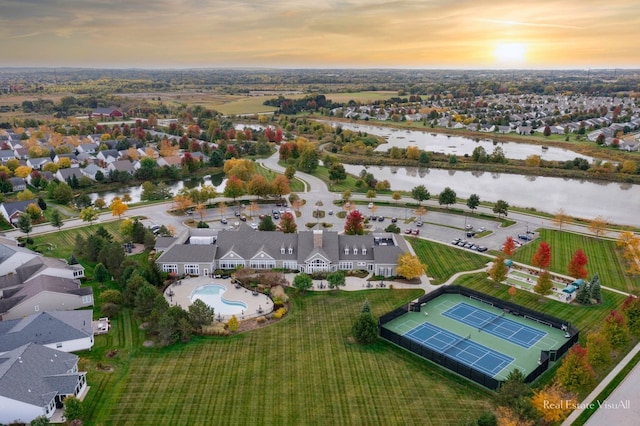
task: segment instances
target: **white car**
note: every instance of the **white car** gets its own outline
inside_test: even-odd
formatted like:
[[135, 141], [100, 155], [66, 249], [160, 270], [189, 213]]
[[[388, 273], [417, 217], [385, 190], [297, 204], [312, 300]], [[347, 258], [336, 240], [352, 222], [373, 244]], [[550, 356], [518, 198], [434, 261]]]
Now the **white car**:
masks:
[[373, 208], [374, 205], [371, 201], [368, 205], [369, 210], [370, 209]]

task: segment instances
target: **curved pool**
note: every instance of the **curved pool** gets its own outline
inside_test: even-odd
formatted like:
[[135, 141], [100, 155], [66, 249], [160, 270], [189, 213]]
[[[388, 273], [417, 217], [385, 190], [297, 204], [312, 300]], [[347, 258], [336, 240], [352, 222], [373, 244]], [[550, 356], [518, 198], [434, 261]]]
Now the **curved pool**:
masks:
[[206, 285], [195, 288], [191, 294], [190, 299], [192, 303], [197, 299], [199, 299], [206, 304], [214, 309], [215, 315], [230, 315], [241, 314], [247, 310], [247, 306], [244, 302], [238, 301], [232, 301], [224, 299], [223, 294], [228, 290], [224, 285], [216, 284], [208, 284]]

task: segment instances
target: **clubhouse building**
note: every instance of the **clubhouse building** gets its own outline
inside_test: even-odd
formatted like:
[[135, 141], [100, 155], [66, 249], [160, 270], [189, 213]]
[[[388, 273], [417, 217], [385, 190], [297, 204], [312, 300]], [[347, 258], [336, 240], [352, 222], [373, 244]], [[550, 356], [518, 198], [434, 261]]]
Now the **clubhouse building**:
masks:
[[[277, 268], [309, 273], [320, 272], [332, 272], [340, 270], [363, 270], [386, 277], [395, 275], [399, 256], [409, 250], [403, 237], [392, 233], [374, 232], [367, 235], [343, 235], [333, 231], [317, 230], [286, 234], [278, 231], [257, 231], [243, 224], [236, 230], [222, 230], [217, 232], [209, 230], [191, 230], [171, 241], [161, 241], [166, 248], [156, 261], [161, 271], [178, 275], [207, 276], [218, 270], [233, 270], [241, 267], [246, 268], [267, 270]], [[203, 235], [203, 231], [208, 231], [208, 235]]]

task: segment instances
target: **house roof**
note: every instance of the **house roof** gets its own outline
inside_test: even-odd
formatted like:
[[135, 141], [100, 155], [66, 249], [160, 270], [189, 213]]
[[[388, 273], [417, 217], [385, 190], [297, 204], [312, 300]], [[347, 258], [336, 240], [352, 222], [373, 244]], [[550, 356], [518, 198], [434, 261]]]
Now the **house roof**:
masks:
[[8, 215], [11, 216], [16, 213], [20, 213], [24, 212], [27, 206], [37, 201], [34, 200], [23, 200], [25, 201], [20, 201], [6, 202], [2, 203], [3, 206]]
[[42, 345], [85, 338], [92, 336], [92, 310], [78, 310], [74, 311], [60, 311], [42, 312], [20, 319], [0, 321], [0, 353], [12, 350], [30, 342]]
[[80, 287], [79, 283], [71, 279], [45, 275], [40, 275], [31, 279], [22, 285], [19, 290], [9, 297], [6, 297], [0, 300], [0, 313], [8, 311], [15, 306], [43, 292], [47, 292], [78, 295], [76, 296], [93, 295], [92, 287]]
[[9, 399], [20, 401], [28, 404], [40, 407], [48, 405], [57, 394], [73, 394], [73, 388], [69, 389], [69, 385], [72, 381], [75, 388], [80, 374], [71, 372], [77, 364], [79, 358], [75, 355], [63, 352], [32, 343], [27, 343], [0, 356], [0, 395]]
[[210, 263], [214, 260], [217, 248], [217, 245], [191, 245], [187, 244], [183, 245], [174, 246], [162, 254], [158, 259], [159, 262], [166, 263], [183, 263], [187, 262], [194, 263]]

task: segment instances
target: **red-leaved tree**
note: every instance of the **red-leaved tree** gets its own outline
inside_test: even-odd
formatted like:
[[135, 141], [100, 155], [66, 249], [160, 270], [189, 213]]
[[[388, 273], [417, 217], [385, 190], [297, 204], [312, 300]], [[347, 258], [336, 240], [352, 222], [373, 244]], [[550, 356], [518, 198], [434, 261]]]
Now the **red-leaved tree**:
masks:
[[537, 267], [541, 269], [547, 269], [551, 262], [551, 250], [549, 244], [545, 242], [542, 242], [539, 247], [535, 254], [533, 255], [532, 260], [532, 264]]
[[582, 250], [578, 249], [574, 254], [568, 266], [568, 271], [569, 275], [575, 278], [579, 278], [583, 279], [587, 277], [587, 272], [586, 267], [588, 260], [586, 256]]
[[364, 218], [362, 214], [357, 210], [352, 210], [347, 216], [345, 225], [344, 230], [346, 235], [363, 235], [364, 231]]
[[502, 252], [508, 257], [510, 257], [515, 251], [516, 247], [514, 239], [511, 237], [507, 237], [504, 243], [502, 248]]

